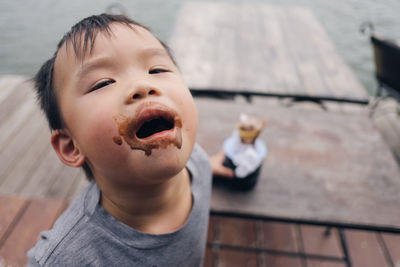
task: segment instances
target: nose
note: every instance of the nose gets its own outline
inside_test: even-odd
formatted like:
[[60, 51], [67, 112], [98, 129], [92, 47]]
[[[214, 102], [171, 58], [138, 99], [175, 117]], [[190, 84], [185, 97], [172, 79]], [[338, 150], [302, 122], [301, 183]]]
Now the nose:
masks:
[[154, 86], [153, 86], [146, 82], [142, 82], [138, 81], [136, 85], [132, 91], [130, 91], [126, 98], [126, 104], [131, 104], [137, 102], [146, 98], [150, 96], [161, 96], [161, 90]]

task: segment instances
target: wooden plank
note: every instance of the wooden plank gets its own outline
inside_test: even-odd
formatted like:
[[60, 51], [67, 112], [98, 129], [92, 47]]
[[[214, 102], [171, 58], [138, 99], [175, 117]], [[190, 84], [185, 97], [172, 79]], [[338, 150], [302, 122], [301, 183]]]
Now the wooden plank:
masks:
[[[339, 262], [323, 260], [307, 260], [307, 267], [347, 267], [347, 264], [343, 262]], [[358, 267], [357, 265], [351, 265], [354, 267]], [[359, 267], [363, 267], [364, 266], [359, 266]]]
[[219, 225], [219, 221], [218, 217], [212, 216], [210, 216], [209, 220], [208, 231], [207, 238], [207, 242], [212, 242], [216, 239], [217, 235], [216, 230], [217, 232], [217, 225]]
[[357, 114], [361, 114], [365, 115], [369, 113], [369, 111], [368, 106], [364, 106], [356, 104], [346, 103], [341, 103], [341, 108], [343, 112], [343, 113], [347, 114], [350, 113]]
[[[207, 243], [211, 243], [215, 241], [217, 241], [219, 234], [219, 218], [215, 216], [210, 216], [209, 220], [207, 238]], [[214, 247], [207, 244], [205, 257], [203, 266], [206, 267], [213, 267], [216, 260], [219, 249]]]
[[9, 229], [13, 227], [13, 225], [18, 217], [25, 209], [28, 202], [26, 198], [15, 196], [0, 196], [0, 248], [5, 240], [6, 236], [9, 231]]
[[214, 257], [212, 249], [210, 247], [206, 247], [205, 256], [203, 264], [203, 267], [213, 267], [214, 265]]
[[330, 235], [327, 236], [325, 235], [326, 227], [315, 226], [305, 225], [301, 225], [300, 228], [305, 253], [319, 255], [330, 256], [338, 258], [342, 258], [343, 256], [342, 250], [340, 244], [340, 239], [338, 235], [338, 232], [336, 228], [332, 228]]
[[34, 99], [34, 94], [32, 90], [31, 92], [32, 87], [31, 83], [26, 82], [24, 83], [18, 84], [14, 89], [13, 87], [12, 93], [8, 95], [4, 99], [1, 103], [0, 108], [0, 122], [4, 121], [13, 112], [20, 108], [27, 99]]
[[377, 234], [375, 232], [371, 232], [352, 230], [345, 230], [345, 232], [350, 259], [353, 265], [353, 266], [374, 267], [379, 266], [381, 267], [390, 266], [385, 257], [384, 252], [377, 238]]
[[20, 188], [28, 180], [32, 179], [32, 174], [42, 160], [46, 152], [50, 149], [48, 128], [41, 128], [37, 134], [36, 141], [29, 145], [25, 151], [16, 156], [20, 159], [14, 162], [14, 164], [9, 167], [6, 172], [3, 173], [2, 179], [0, 183], [0, 191], [3, 192], [14, 193], [18, 193]]
[[52, 148], [49, 148], [43, 159], [39, 164], [30, 177], [22, 186], [18, 191], [20, 194], [38, 197], [44, 197], [46, 191], [48, 191], [48, 186], [52, 184], [52, 181], [57, 178], [60, 172], [64, 167], [58, 158], [56, 154]]
[[261, 246], [262, 248], [271, 249], [289, 252], [299, 252], [298, 240], [296, 239], [295, 225], [291, 224], [284, 223], [268, 222], [262, 222], [262, 239], [263, 241]]
[[[293, 73], [290, 68], [291, 64], [286, 61], [284, 62], [278, 60], [283, 60], [282, 53], [278, 53], [282, 57], [277, 57], [272, 53], [276, 53], [276, 47], [272, 47], [268, 40], [270, 27], [265, 27], [265, 11], [264, 6], [256, 4], [250, 5], [247, 3], [242, 3], [235, 6], [237, 15], [235, 21], [234, 29], [236, 37], [236, 41], [233, 47], [236, 60], [236, 71], [234, 83], [238, 89], [243, 89], [249, 91], [256, 91], [261, 92], [276, 91], [278, 87], [281, 92], [288, 92], [294, 89], [291, 83], [293, 79]], [[276, 8], [270, 6], [271, 13], [275, 14]], [[270, 20], [277, 19], [273, 15]], [[283, 71], [282, 66], [288, 67]], [[277, 77], [281, 78], [278, 83]], [[276, 77], [277, 73], [281, 74]]]
[[1, 104], [4, 100], [6, 98], [12, 93], [15, 87], [27, 80], [27, 77], [18, 75], [1, 75], [0, 78], [0, 102]]
[[222, 249], [224, 250], [220, 250], [218, 257], [218, 262], [217, 266], [220, 267], [243, 266], [250, 267], [256, 267], [258, 266], [257, 255], [256, 253], [246, 252], [234, 250]]
[[53, 224], [55, 220], [66, 207], [66, 203], [60, 200], [40, 199], [32, 200], [28, 207], [0, 249], [0, 256], [3, 262], [7, 266], [21, 266], [27, 263], [26, 252], [37, 242], [40, 232], [50, 228]]
[[9, 143], [15, 134], [25, 125], [27, 121], [31, 119], [32, 113], [39, 112], [37, 107], [32, 98], [32, 101], [27, 101], [18, 109], [7, 116], [0, 124], [0, 140], [2, 140], [2, 143]]
[[0, 159], [2, 163], [0, 166], [0, 177], [3, 177], [4, 173], [16, 163], [18, 159], [31, 144], [35, 142], [38, 133], [43, 127], [39, 122], [42, 115], [39, 113], [33, 113], [31, 119], [26, 122], [24, 128], [15, 133], [14, 138], [7, 143], [0, 143]]
[[297, 257], [292, 257], [279, 255], [263, 254], [262, 257], [264, 264], [263, 266], [273, 267], [290, 266], [304, 266], [301, 259]]
[[397, 111], [399, 103], [392, 99], [386, 99], [388, 100], [381, 101], [376, 109], [372, 115], [372, 119], [376, 127], [378, 128], [389, 147], [399, 163], [400, 165], [400, 116]]
[[[321, 61], [330, 61], [330, 55], [336, 55], [333, 45], [323, 47], [324, 55], [319, 55], [317, 50], [321, 50], [318, 42], [321, 38], [325, 41], [328, 40], [324, 31], [318, 31], [319, 27], [315, 27], [315, 18], [309, 10], [301, 8], [290, 8], [287, 12], [286, 19], [289, 23], [286, 34], [289, 38], [294, 35], [287, 43], [292, 48], [292, 56], [297, 64], [301, 78], [309, 93], [316, 92], [325, 96], [339, 96], [338, 92], [330, 89], [322, 78], [327, 71]], [[301, 25], [301, 27], [297, 27], [297, 25]], [[314, 26], [314, 29], [309, 28]]]
[[379, 133], [373, 126], [368, 117], [357, 114], [340, 114], [297, 109], [295, 110], [285, 109], [265, 104], [260, 100], [256, 103], [239, 105], [231, 102], [195, 99], [199, 112], [199, 128], [198, 141], [210, 155], [221, 150], [224, 140], [231, 135], [241, 112], [243, 112], [266, 118], [269, 123], [259, 137], [266, 142], [269, 152], [263, 166], [258, 183], [252, 192], [234, 192], [222, 187], [213, 188], [212, 207], [215, 211], [233, 212], [258, 215], [308, 219], [336, 222], [399, 227], [400, 221], [398, 214], [400, 183], [400, 175], [398, 166]]
[[296, 19], [301, 20], [302, 22], [303, 28], [306, 32], [313, 33], [308, 35], [312, 48], [315, 52], [317, 56], [314, 60], [322, 70], [320, 74], [324, 80], [326, 85], [331, 93], [339, 97], [344, 97], [349, 96], [357, 98], [366, 99], [368, 96], [366, 91], [339, 54], [333, 43], [320, 23], [315, 23], [315, 18], [311, 12], [303, 10], [303, 12], [296, 13]]
[[264, 65], [263, 75], [267, 75], [271, 78], [264, 85], [266, 92], [286, 93], [288, 94], [304, 92], [299, 75], [295, 66], [295, 63], [287, 46], [287, 37], [284, 31], [284, 26], [283, 19], [285, 10], [277, 6], [256, 5], [260, 13], [259, 15], [263, 29], [263, 33], [257, 38], [260, 38], [262, 42], [261, 48], [253, 52], [261, 54], [259, 59], [263, 61]]
[[383, 240], [385, 246], [388, 252], [390, 259], [392, 265], [396, 267], [400, 265], [400, 235], [398, 234], [394, 234], [382, 233], [381, 236]]
[[244, 219], [236, 218], [222, 217], [218, 219], [220, 227], [219, 228], [219, 242], [223, 244], [251, 247], [256, 247], [257, 244], [256, 235], [255, 221], [253, 220]]
[[[329, 235], [327, 237], [324, 233], [328, 229], [325, 227], [306, 225], [301, 225], [300, 228], [303, 244], [304, 252], [308, 254], [334, 257], [339, 259], [344, 257], [339, 240], [338, 232], [336, 228], [332, 228]], [[345, 262], [339, 262], [335, 261], [323, 260], [307, 259], [306, 262], [307, 266], [312, 267], [343, 267], [347, 266]]]
[[209, 49], [214, 49], [214, 57], [209, 64], [214, 70], [212, 74], [209, 87], [221, 88], [223, 89], [234, 90], [241, 86], [235, 83], [241, 79], [236, 76], [240, 76], [240, 71], [238, 68], [239, 65], [237, 56], [235, 52], [238, 45], [238, 41], [236, 29], [237, 20], [232, 20], [232, 17], [238, 17], [239, 13], [235, 7], [226, 3], [222, 3], [217, 7], [218, 14], [215, 19], [213, 28], [215, 27], [214, 46]]
[[313, 43], [309, 41], [311, 40], [308, 36], [316, 33], [306, 31], [307, 25], [304, 25], [303, 21], [299, 19], [300, 15], [308, 10], [297, 8], [298, 9], [291, 8], [287, 8], [281, 15], [282, 30], [284, 31], [285, 41], [283, 45], [289, 52], [290, 58], [295, 65], [297, 75], [298, 75], [301, 82], [301, 90], [299, 89], [293, 93], [312, 95], [315, 93], [322, 96], [331, 94], [320, 78], [321, 67], [317, 65]]
[[[173, 35], [170, 40], [169, 43], [183, 76], [189, 87], [194, 87], [207, 88], [212, 87], [211, 80], [215, 70], [212, 63], [215, 58], [216, 52], [214, 45], [214, 40], [217, 40], [217, 27], [210, 27], [206, 25], [215, 25], [215, 22], [219, 15], [219, 10], [215, 7], [213, 3], [205, 3], [193, 2], [184, 5], [179, 13]], [[206, 12], [196, 12], [204, 8]]]
[[399, 163], [400, 161], [400, 149], [399, 134], [396, 130], [394, 125], [398, 122], [393, 120], [394, 119], [389, 117], [391, 116], [382, 116], [384, 117], [374, 119], [374, 123], [381, 133], [383, 138], [390, 148], [393, 154], [396, 158]]
[[346, 98], [351, 97], [366, 99], [367, 93], [352, 73], [350, 69], [341, 58], [323, 28], [318, 22], [310, 11], [302, 8], [280, 7], [271, 5], [250, 3], [186, 3], [179, 15], [170, 43], [185, 79], [190, 87], [199, 89], [204, 88], [211, 88], [237, 90], [246, 90], [270, 93], [302, 94], [314, 96], [333, 96]]

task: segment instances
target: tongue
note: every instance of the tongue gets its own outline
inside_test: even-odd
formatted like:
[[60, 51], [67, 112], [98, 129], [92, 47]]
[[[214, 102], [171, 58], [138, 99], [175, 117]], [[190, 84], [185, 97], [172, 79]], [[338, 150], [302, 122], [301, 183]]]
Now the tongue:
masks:
[[157, 133], [167, 130], [169, 130], [173, 128], [173, 123], [163, 118], [157, 118], [152, 120], [151, 120], [144, 123], [137, 132], [136, 135], [139, 138], [145, 138]]

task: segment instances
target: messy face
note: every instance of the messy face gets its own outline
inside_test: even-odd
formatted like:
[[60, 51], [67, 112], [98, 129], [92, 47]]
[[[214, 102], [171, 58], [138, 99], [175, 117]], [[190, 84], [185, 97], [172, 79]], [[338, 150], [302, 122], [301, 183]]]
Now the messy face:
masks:
[[192, 97], [177, 68], [162, 45], [149, 31], [137, 26], [130, 27], [117, 23], [112, 23], [110, 34], [99, 33], [92, 49], [81, 58], [76, 56], [71, 45], [61, 47], [56, 58], [54, 70], [54, 85], [61, 112], [67, 129], [79, 151], [83, 154], [93, 173], [96, 180], [103, 180], [108, 183], [131, 184], [150, 184], [175, 175], [183, 169], [192, 151], [197, 131], [197, 113]]

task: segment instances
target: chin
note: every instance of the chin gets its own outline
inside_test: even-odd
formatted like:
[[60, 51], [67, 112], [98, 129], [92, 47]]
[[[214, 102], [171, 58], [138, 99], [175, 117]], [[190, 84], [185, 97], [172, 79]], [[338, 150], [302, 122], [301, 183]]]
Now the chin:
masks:
[[187, 147], [183, 146], [180, 150], [173, 146], [163, 149], [158, 149], [154, 150], [152, 155], [148, 158], [151, 160], [151, 167], [146, 169], [150, 170], [149, 176], [158, 177], [164, 177], [163, 179], [167, 178], [171, 178], [176, 175], [180, 173], [185, 167], [190, 157], [192, 151], [192, 147]]

